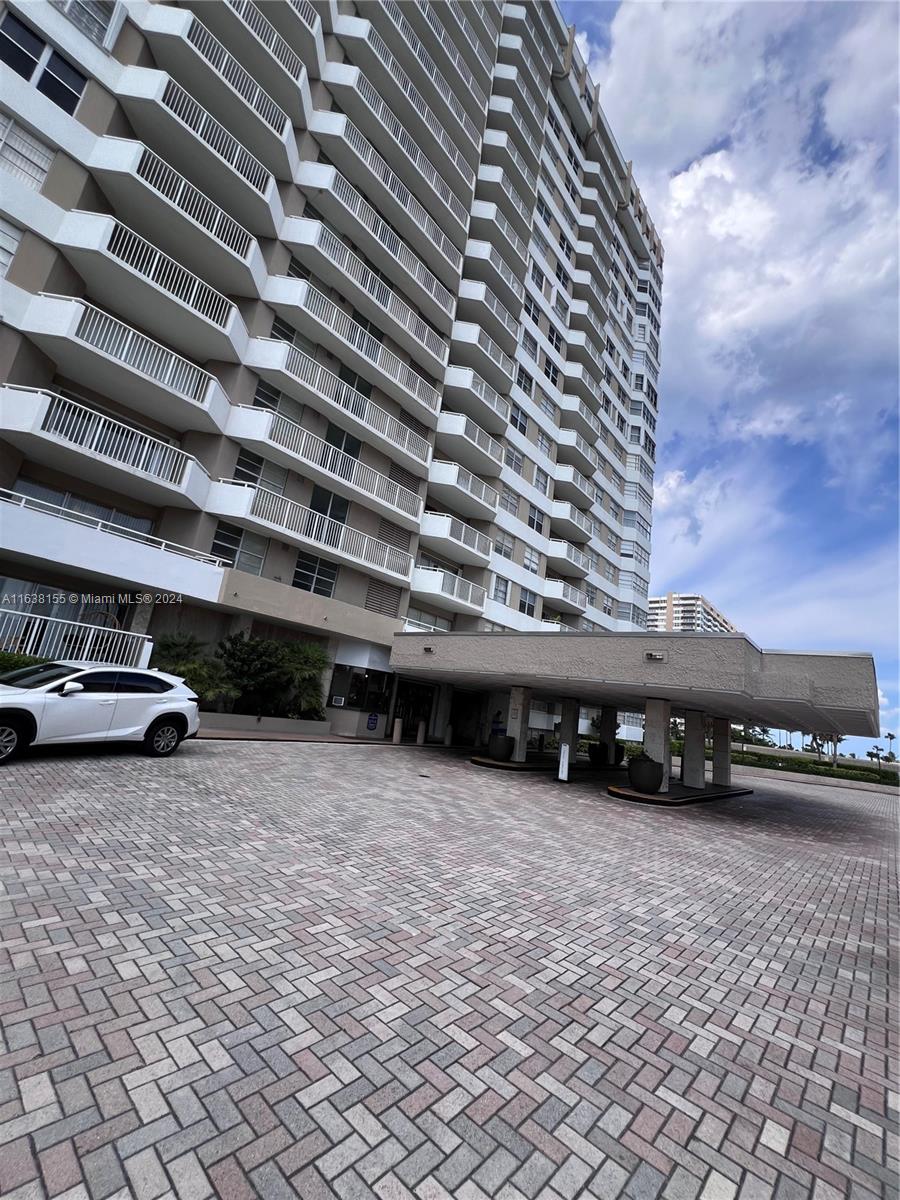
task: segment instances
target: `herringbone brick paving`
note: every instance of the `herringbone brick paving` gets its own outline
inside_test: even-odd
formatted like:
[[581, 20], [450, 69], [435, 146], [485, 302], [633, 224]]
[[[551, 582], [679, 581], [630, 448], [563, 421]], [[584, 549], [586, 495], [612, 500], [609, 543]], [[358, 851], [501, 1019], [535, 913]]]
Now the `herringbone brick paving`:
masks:
[[894, 799], [878, 793], [768, 782], [754, 796], [676, 811], [630, 806], [576, 786], [482, 771], [448, 754], [358, 746], [198, 742], [161, 763], [130, 755], [46, 755], [9, 765], [0, 774], [3, 902], [0, 1010], [7, 1040], [0, 1068], [0, 1192], [17, 1200], [244, 1196], [506, 1200], [599, 1198], [871, 1200], [895, 1194], [897, 1100], [887, 1083], [896, 1025], [889, 1001], [888, 922], [895, 918]]

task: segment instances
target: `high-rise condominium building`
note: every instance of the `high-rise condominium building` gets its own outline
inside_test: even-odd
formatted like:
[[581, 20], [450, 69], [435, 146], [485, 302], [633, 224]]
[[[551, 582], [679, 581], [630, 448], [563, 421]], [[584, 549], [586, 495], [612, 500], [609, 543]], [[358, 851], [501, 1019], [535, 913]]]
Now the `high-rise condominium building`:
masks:
[[659, 632], [738, 633], [737, 627], [731, 622], [701, 594], [682, 594], [670, 592], [663, 596], [649, 598], [649, 612], [647, 626], [649, 630]]
[[[10, 0], [0, 6], [0, 51], [5, 77], [0, 118], [0, 254], [4, 279], [0, 408], [0, 571], [4, 609], [54, 618], [27, 626], [57, 653], [84, 648], [73, 622], [105, 628], [104, 655], [132, 662], [146, 655], [146, 634], [191, 633], [212, 644], [232, 631], [325, 640], [335, 664], [328, 699], [335, 728], [380, 733], [392, 681], [385, 673], [391, 637], [401, 629], [641, 629], [646, 623], [663, 250], [569, 29], [554, 3], [441, 0], [184, 0]], [[0, 614], [0, 633], [27, 625]]]

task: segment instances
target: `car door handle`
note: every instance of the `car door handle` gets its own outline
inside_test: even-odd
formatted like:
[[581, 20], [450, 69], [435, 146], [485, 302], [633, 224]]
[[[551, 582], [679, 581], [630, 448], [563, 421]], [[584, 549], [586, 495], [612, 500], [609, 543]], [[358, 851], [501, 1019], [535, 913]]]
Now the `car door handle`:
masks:
[[102, 706], [104, 706], [111, 705], [115, 703], [115, 700], [105, 700], [107, 701], [102, 701], [98, 703]]

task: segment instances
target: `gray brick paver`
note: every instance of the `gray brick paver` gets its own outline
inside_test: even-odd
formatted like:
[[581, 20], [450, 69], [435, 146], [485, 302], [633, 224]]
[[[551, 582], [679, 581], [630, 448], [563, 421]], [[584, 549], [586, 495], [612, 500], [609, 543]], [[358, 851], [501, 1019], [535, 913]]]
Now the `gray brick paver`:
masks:
[[198, 742], [162, 763], [127, 755], [35, 755], [0, 771], [0, 880], [9, 897], [0, 919], [0, 1003], [10, 1048], [0, 1059], [0, 1153], [15, 1200], [187, 1200], [300, 1197], [539, 1200], [652, 1200], [891, 1200], [896, 1179], [897, 1117], [884, 1084], [896, 1049], [884, 931], [895, 921], [894, 797], [768, 781], [751, 797], [671, 813], [612, 801], [580, 783], [562, 790], [550, 780], [480, 772], [463, 759], [438, 752], [328, 745]]

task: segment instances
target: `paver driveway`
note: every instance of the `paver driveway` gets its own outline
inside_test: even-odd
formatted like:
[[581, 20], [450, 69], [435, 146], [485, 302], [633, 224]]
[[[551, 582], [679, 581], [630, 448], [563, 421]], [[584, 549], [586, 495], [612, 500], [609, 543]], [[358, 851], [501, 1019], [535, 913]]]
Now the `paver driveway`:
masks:
[[203, 1196], [480, 1197], [848, 1197], [865, 1200], [893, 1192], [888, 1076], [887, 933], [893, 899], [894, 799], [879, 793], [775, 783], [749, 797], [672, 812], [595, 797], [591, 787], [485, 772], [439, 752], [359, 746], [198, 742], [162, 763], [130, 755], [49, 755], [10, 765], [0, 773], [4, 834], [3, 1015], [8, 1043], [0, 1077], [0, 1191], [18, 1197]]

